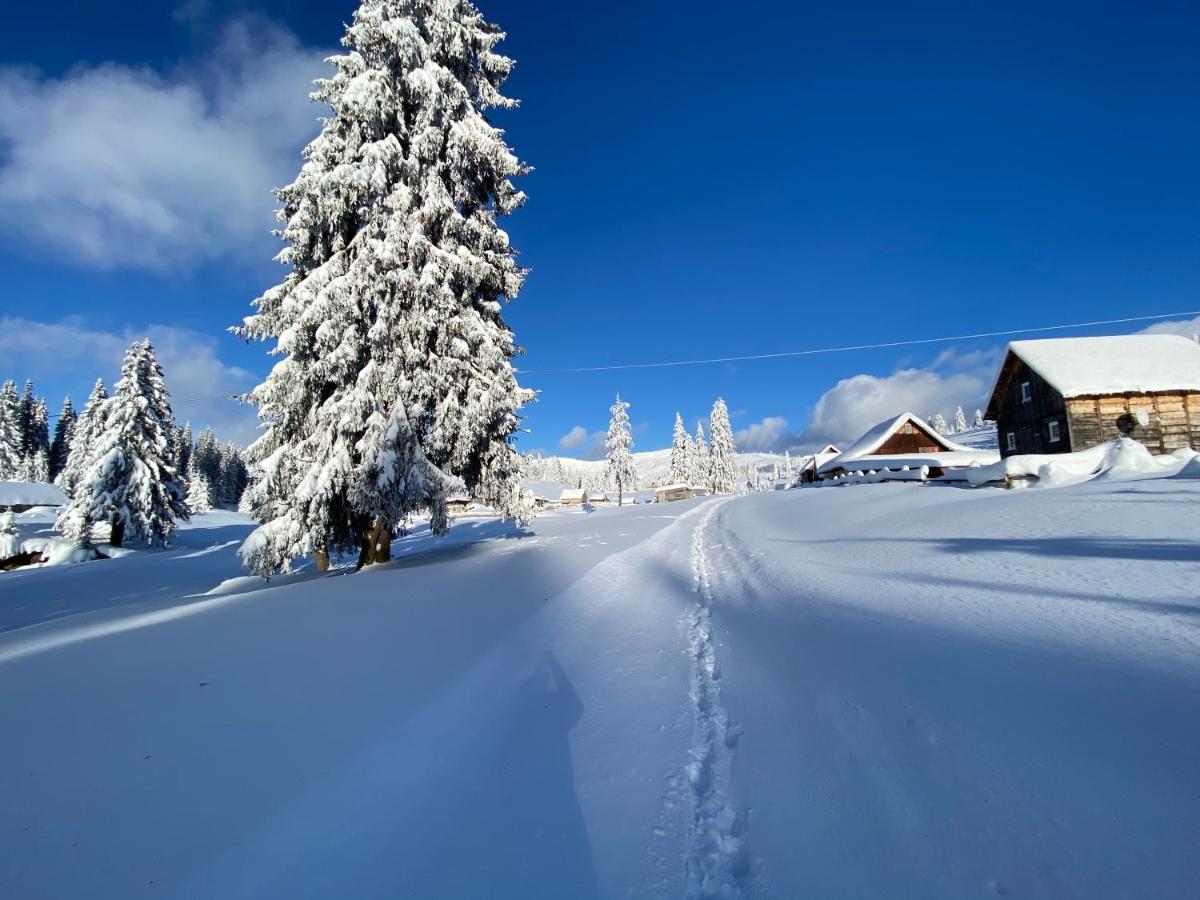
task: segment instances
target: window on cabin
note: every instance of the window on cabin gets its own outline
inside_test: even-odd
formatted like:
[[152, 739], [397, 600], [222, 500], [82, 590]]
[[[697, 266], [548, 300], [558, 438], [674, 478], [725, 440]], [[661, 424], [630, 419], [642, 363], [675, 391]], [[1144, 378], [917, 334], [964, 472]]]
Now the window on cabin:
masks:
[[912, 423], [907, 423], [904, 425], [903, 432], [904, 434], [908, 434], [910, 435], [914, 433], [914, 429]]
[[1006, 449], [1011, 451], [1016, 449], [1016, 436], [1014, 432], [1008, 432], [1006, 435]]
[[1030, 382], [1022, 382], [1021, 387], [1021, 396], [1022, 402], [1031, 402], [1032, 398], [1032, 386]]
[[1049, 442], [1056, 443], [1060, 441], [1060, 424], [1056, 421], [1050, 422], [1048, 427], [1049, 433]]

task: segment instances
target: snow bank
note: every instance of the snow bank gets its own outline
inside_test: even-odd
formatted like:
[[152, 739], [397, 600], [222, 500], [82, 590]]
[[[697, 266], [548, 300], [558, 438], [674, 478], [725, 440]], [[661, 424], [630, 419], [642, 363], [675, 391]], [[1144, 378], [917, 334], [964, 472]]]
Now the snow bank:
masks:
[[0, 481], [0, 507], [25, 506], [61, 506], [66, 504], [67, 500], [62, 490], [53, 484], [4, 481]]
[[1059, 487], [1078, 483], [1099, 477], [1115, 480], [1135, 480], [1175, 476], [1195, 458], [1195, 451], [1187, 450], [1156, 457], [1141, 443], [1129, 438], [1121, 438], [1085, 450], [1063, 454], [1029, 454], [1012, 456], [995, 464], [966, 470], [966, 479], [974, 486], [1025, 478], [1036, 479], [1036, 487]]

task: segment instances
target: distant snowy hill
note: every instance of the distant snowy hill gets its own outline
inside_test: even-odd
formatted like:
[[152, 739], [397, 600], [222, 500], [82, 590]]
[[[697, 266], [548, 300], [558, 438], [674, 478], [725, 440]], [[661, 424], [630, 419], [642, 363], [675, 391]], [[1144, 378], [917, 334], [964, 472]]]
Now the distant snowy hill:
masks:
[[[579, 480], [599, 482], [605, 478], [606, 460], [582, 460], [569, 457], [551, 456], [535, 461], [536, 477], [553, 480], [555, 465], [561, 467], [565, 482], [573, 483]], [[667, 483], [670, 479], [670, 448], [657, 450], [632, 453], [640, 485], [649, 486]], [[735, 453], [736, 468], [740, 474], [750, 467], [756, 467], [766, 475], [777, 463], [782, 473], [786, 465], [786, 455], [766, 452]], [[804, 457], [792, 455], [793, 471], [798, 471], [798, 461]]]
[[952, 441], [976, 449], [983, 449], [998, 450], [998, 439], [995, 424], [988, 422], [983, 427], [972, 429], [948, 436]]

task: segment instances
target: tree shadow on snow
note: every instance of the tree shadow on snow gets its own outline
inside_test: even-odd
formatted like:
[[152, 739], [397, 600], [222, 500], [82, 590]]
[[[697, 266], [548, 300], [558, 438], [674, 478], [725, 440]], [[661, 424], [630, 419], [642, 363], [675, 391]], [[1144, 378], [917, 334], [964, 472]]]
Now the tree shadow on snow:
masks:
[[1064, 558], [1097, 558], [1160, 561], [1200, 562], [1200, 545], [1193, 541], [1169, 539], [1109, 538], [1094, 536], [1067, 536], [1016, 538], [961, 537], [927, 538], [897, 537], [882, 538], [857, 538], [852, 540], [812, 541], [775, 538], [771, 540], [782, 543], [817, 544], [836, 543], [847, 547], [867, 543], [900, 544], [922, 544], [949, 554], [968, 555], [979, 553], [1007, 553]]

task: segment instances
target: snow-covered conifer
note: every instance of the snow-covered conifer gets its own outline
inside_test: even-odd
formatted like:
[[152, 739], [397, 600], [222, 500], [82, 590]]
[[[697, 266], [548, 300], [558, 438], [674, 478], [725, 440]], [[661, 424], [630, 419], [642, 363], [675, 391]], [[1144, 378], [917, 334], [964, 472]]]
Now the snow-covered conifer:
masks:
[[793, 477], [793, 470], [792, 463], [789, 451], [785, 449], [784, 462], [784, 477], [790, 482]]
[[984, 414], [982, 410], [977, 408], [975, 412], [972, 428], [977, 429], [983, 428], [985, 424]]
[[195, 469], [191, 474], [188, 483], [188, 490], [186, 498], [186, 504], [191, 514], [204, 513], [211, 511], [212, 507], [212, 492], [207, 478], [201, 470]]
[[695, 437], [692, 443], [690, 482], [694, 486], [707, 488], [709, 484], [710, 464], [710, 456], [708, 444], [705, 438], [702, 422], [698, 422]]
[[621, 401], [618, 393], [615, 403], [610, 409], [611, 416], [605, 443], [607, 454], [607, 475], [609, 483], [616, 486], [618, 493], [618, 505], [623, 505], [623, 492], [636, 489], [636, 481], [637, 475], [630, 449], [633, 443], [629, 417], [627, 412], [629, 403]]
[[134, 344], [125, 354], [122, 375], [111, 398], [104, 403], [97, 418], [96, 439], [87, 464], [77, 480], [71, 503], [61, 513], [55, 527], [82, 546], [89, 546], [92, 525], [107, 523], [111, 525], [110, 543], [120, 547], [128, 537], [147, 545], [166, 545], [176, 526], [176, 519], [186, 519], [185, 489], [172, 464], [170, 446], [171, 411], [160, 368], [149, 341]]
[[960, 433], [968, 430], [967, 422], [964, 411], [961, 405], [956, 408], [953, 427], [955, 433]]
[[688, 437], [680, 414], [677, 410], [674, 426], [670, 460], [670, 482], [676, 484], [689, 482], [690, 471]]
[[941, 413], [935, 413], [928, 422], [937, 434], [945, 435], [949, 433], [949, 429], [946, 421], [944, 417]]
[[23, 457], [24, 432], [22, 426], [22, 404], [13, 381], [9, 380], [5, 382], [0, 392], [0, 480], [16, 480], [21, 472]]
[[710, 419], [711, 441], [709, 472], [709, 486], [714, 493], [728, 494], [734, 491], [736, 480], [736, 465], [734, 439], [727, 406], [723, 398], [718, 398], [713, 406]]
[[50, 479], [54, 482], [65, 467], [68, 459], [77, 417], [70, 396], [66, 396], [62, 408], [56, 420], [49, 455], [49, 471]]
[[73, 497], [77, 481], [90, 460], [92, 451], [102, 424], [103, 409], [108, 397], [107, 391], [102, 379], [97, 379], [84, 409], [71, 430], [70, 445], [65, 464], [56, 477], [56, 482], [68, 497]]
[[15, 556], [20, 550], [20, 542], [18, 532], [15, 526], [13, 513], [9, 511], [0, 512], [0, 561]]
[[517, 105], [499, 92], [514, 63], [495, 50], [504, 35], [467, 0], [362, 0], [343, 39], [346, 52], [331, 59], [337, 70], [312, 95], [333, 107], [321, 133], [305, 150], [306, 161], [296, 181], [278, 191], [286, 248], [279, 257], [292, 268], [282, 283], [256, 300], [257, 312], [236, 332], [249, 339], [276, 340], [277, 366], [251, 394], [266, 428], [249, 452], [257, 476], [251, 501], [262, 526], [242, 548], [243, 559], [264, 576], [302, 555], [359, 549], [362, 564], [388, 558], [391, 535], [413, 510], [428, 508], [433, 533], [447, 530], [446, 496], [463, 489], [507, 515], [526, 515], [519, 489], [519, 460], [511, 440], [519, 425], [518, 410], [534, 395], [518, 386], [511, 361], [518, 348], [501, 315], [501, 302], [517, 296], [526, 274], [498, 221], [525, 202], [511, 180], [527, 172], [485, 112]]
[[34, 386], [31, 379], [27, 379], [20, 400], [19, 428], [21, 433], [21, 456], [23, 460], [31, 456], [35, 449], [34, 444], [34, 421], [36, 398], [34, 394]]
[[220, 453], [212, 427], [206, 427], [196, 440], [190, 461], [190, 467], [200, 470], [212, 486], [219, 479], [220, 467]]

